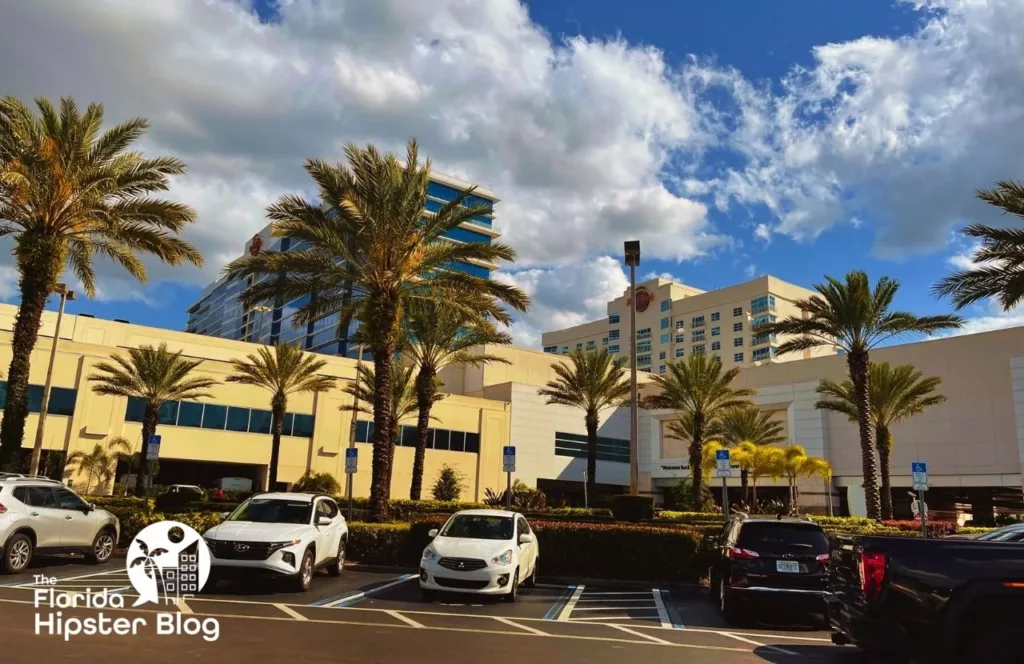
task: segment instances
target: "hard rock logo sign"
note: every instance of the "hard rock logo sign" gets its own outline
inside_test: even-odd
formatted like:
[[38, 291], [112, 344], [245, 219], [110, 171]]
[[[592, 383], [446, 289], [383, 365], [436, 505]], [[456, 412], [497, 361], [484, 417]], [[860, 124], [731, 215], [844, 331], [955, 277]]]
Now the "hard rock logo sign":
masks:
[[[652, 299], [651, 294], [645, 288], [641, 287], [636, 289], [636, 312], [644, 312], [648, 307]], [[631, 298], [627, 298], [627, 306], [631, 304]]]

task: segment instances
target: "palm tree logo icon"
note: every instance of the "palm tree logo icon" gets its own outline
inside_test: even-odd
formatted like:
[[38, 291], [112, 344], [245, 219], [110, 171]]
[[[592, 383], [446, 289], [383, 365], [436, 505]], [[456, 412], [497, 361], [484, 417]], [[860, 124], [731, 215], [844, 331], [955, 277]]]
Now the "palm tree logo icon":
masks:
[[126, 569], [131, 583], [138, 595], [133, 607], [148, 603], [171, 603], [199, 592], [208, 579], [211, 565], [211, 555], [205, 542], [195, 530], [183, 524], [171, 520], [149, 525], [139, 533], [129, 546]]

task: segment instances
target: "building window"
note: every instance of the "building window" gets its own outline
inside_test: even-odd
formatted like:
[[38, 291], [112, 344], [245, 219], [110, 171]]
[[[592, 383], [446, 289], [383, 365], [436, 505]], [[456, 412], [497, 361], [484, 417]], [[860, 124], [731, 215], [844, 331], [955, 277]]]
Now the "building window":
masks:
[[618, 324], [620, 321], [620, 316], [617, 314], [612, 314], [608, 316], [608, 323], [611, 324]]
[[693, 350], [694, 355], [703, 355], [705, 352], [705, 346], [702, 344], [698, 345], [694, 345]]
[[610, 345], [608, 349], [610, 354], [617, 354], [619, 351], [619, 345]]
[[660, 365], [659, 366], [659, 374], [665, 374], [666, 372], [666, 365], [662, 364]]
[[647, 339], [651, 338], [651, 328], [644, 328], [638, 331], [637, 331], [636, 335], [637, 339]]
[[670, 325], [670, 319], [669, 317], [665, 317], [661, 319], [660, 324], [661, 329], [669, 329]]
[[547, 353], [557, 353], [558, 351], [558, 346], [556, 345], [554, 346], [545, 346], [544, 348], [544, 352]]
[[661, 311], [669, 311], [671, 308], [671, 300], [665, 300], [661, 301]]
[[660, 343], [661, 343], [665, 344], [670, 343], [671, 337], [671, 335], [666, 333], [667, 334], [662, 334], [660, 337]]
[[666, 359], [666, 351], [660, 351], [659, 354], [659, 359], [663, 360]]
[[735, 332], [741, 332], [743, 329], [743, 323], [741, 322], [736, 322], [738, 323], [734, 323], [733, 330]]
[[[160, 408], [160, 421], [162, 425], [265, 434], [270, 434], [272, 415], [270, 411], [217, 404], [185, 401], [167, 401]], [[286, 413], [283, 422], [283, 434], [289, 436], [312, 437], [314, 424], [313, 414]], [[130, 397], [126, 407], [125, 420], [131, 422], [142, 422], [145, 414], [146, 404], [145, 399]]]
[[[615, 462], [630, 464], [630, 443], [628, 439], [620, 439], [598, 436], [597, 441], [597, 448], [596, 453], [598, 461]], [[588, 455], [588, 443], [586, 435], [561, 432], [555, 432], [555, 455], [586, 459]]]
[[735, 337], [734, 340], [734, 344], [733, 342], [734, 347], [742, 347], [744, 344], [744, 338], [742, 337]]
[[[58, 387], [51, 387], [50, 400], [48, 404], [47, 413], [51, 415], [73, 415], [75, 403], [77, 399], [77, 390]], [[29, 412], [39, 413], [41, 409], [44, 387], [39, 385], [29, 385], [27, 392], [27, 404]], [[0, 409], [6, 404], [7, 386], [6, 381], [0, 381]], [[145, 407], [144, 401], [140, 407], [143, 412]], [[142, 421], [141, 414], [136, 421]]]
[[577, 349], [575, 350], [582, 350], [583, 346], [583, 344], [581, 343], [577, 343], [575, 348]]
[[704, 327], [705, 321], [704, 316], [698, 316], [692, 318], [691, 325], [692, 328]]
[[586, 345], [587, 350], [592, 350], [596, 349], [596, 341], [592, 340], [587, 340]]
[[651, 342], [641, 342], [636, 344], [637, 353], [647, 353], [651, 352]]
[[675, 329], [679, 330], [685, 328], [685, 321], [680, 319], [675, 322]]
[[713, 312], [711, 315], [711, 322], [716, 322], [720, 320], [720, 313], [718, 312]]
[[680, 358], [680, 357], [684, 357], [684, 349], [682, 348], [677, 348], [675, 351], [675, 357]]
[[711, 345], [711, 350], [714, 351], [718, 351], [722, 348], [719, 341], [713, 341]]
[[772, 334], [764, 333], [760, 333], [753, 336], [751, 342], [752, 346], [760, 345], [776, 341], [776, 335]]
[[766, 360], [775, 356], [775, 347], [768, 346], [770, 347], [755, 349], [752, 354], [752, 360], [755, 361]]
[[705, 341], [705, 330], [700, 330], [692, 333], [692, 342]]
[[720, 327], [715, 327], [711, 328], [711, 336], [719, 336], [720, 334]]
[[685, 334], [677, 334], [675, 337], [675, 342], [678, 343], [684, 343], [685, 341]]
[[743, 362], [744, 354], [741, 352], [737, 353], [734, 353], [734, 354], [733, 358], [734, 362]]
[[620, 337], [620, 332], [618, 329], [614, 329], [609, 331], [609, 335], [608, 336], [609, 340], [618, 340]]
[[604, 337], [602, 340], [602, 346], [607, 346], [609, 342], [609, 341], [608, 337]]
[[733, 315], [734, 317], [743, 315], [743, 308], [741, 307], [735, 307], [733, 310]]
[[752, 320], [752, 326], [755, 330], [759, 326], [767, 324], [776, 322], [776, 316], [772, 315], [763, 315], [757, 317]]
[[775, 296], [771, 295], [765, 295], [751, 300], [751, 313], [754, 314], [764, 313], [776, 310], [776, 303]]
[[651, 361], [651, 355], [638, 355], [637, 360], [637, 365], [650, 365]]
[[568, 354], [569, 350], [568, 346], [563, 346], [561, 349], [561, 354]]
[[[479, 433], [429, 428], [427, 431], [426, 448], [460, 452], [479, 453]], [[374, 429], [373, 422], [359, 420], [356, 424], [356, 442], [374, 443]], [[399, 432], [397, 444], [401, 446], [415, 447], [418, 439], [416, 426], [402, 425]], [[305, 430], [306, 423], [297, 416], [294, 423], [295, 436], [301, 430]]]

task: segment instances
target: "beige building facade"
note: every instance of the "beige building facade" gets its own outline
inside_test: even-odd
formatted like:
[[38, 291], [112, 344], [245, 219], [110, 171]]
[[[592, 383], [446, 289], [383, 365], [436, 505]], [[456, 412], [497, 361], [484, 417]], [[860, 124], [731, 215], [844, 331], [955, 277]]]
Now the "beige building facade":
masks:
[[[795, 355], [779, 356], [776, 351], [785, 338], [752, 332], [756, 325], [801, 314], [794, 301], [810, 297], [813, 292], [770, 276], [764, 276], [747, 282], [711, 291], [704, 291], [663, 278], [652, 279], [637, 285], [636, 330], [638, 371], [664, 374], [668, 362], [692, 355], [705, 353], [718, 356], [726, 368], [755, 366], [834, 354], [834, 348], [822, 348]], [[608, 318], [541, 335], [545, 353], [564, 355], [574, 350], [604, 348], [617, 355], [629, 357], [630, 295], [628, 287], [623, 295], [607, 304]]]

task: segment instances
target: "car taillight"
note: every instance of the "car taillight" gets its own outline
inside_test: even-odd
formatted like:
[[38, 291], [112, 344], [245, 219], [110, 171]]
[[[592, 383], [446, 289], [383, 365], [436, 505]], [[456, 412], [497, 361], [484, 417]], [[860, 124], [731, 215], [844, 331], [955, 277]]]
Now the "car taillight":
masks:
[[8, 510], [7, 509], [3, 504], [0, 504], [0, 515], [7, 513]]
[[862, 591], [867, 599], [874, 599], [880, 594], [885, 573], [886, 563], [886, 559], [884, 553], [880, 553], [862, 552], [860, 557], [859, 568]]
[[746, 560], [759, 558], [759, 554], [753, 551], [736, 547], [727, 547], [725, 553], [726, 557], [733, 559], [744, 559]]
[[830, 562], [830, 554], [826, 553], [822, 554], [816, 556], [815, 560], [818, 562], [826, 563]]

